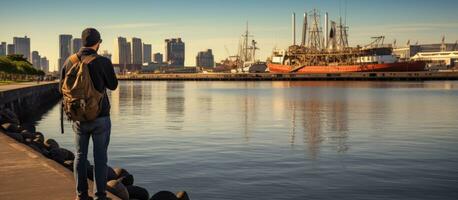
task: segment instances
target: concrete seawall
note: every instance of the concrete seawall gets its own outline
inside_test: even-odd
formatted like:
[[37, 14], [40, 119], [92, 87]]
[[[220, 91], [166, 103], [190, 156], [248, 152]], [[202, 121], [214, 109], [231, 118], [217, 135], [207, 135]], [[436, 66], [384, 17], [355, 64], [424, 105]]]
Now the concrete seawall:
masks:
[[8, 108], [21, 117], [25, 114], [28, 113], [34, 112], [35, 109], [38, 109], [42, 106], [59, 100], [60, 96], [58, 89], [58, 82], [43, 82], [39, 83], [33, 82], [21, 83], [6, 85], [2, 85], [0, 88], [0, 109]]
[[341, 73], [319, 74], [305, 74], [287, 73], [283, 74], [279, 73], [241, 73], [237, 74], [225, 73], [200, 73], [178, 74], [140, 74], [118, 75], [118, 80], [155, 80], [159, 81], [161, 80], [168, 81], [166, 80], [179, 81], [214, 81], [334, 81], [338, 80], [347, 81], [357, 80], [368, 81], [412, 81], [435, 80], [458, 80], [458, 71], [442, 72], [437, 72], [422, 71], [418, 72], [377, 72]]

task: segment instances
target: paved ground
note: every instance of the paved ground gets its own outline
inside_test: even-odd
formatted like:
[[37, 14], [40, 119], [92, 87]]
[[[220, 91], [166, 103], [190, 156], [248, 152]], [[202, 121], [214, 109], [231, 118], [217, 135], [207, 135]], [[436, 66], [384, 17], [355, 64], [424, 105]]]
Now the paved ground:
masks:
[[35, 80], [34, 82], [22, 82], [16, 83], [4, 84], [0, 84], [0, 92], [10, 90], [22, 88], [34, 86], [41, 85], [49, 84], [50, 83], [54, 83], [54, 81], [40, 81], [38, 84]]
[[[18, 142], [12, 139], [0, 131], [0, 200], [71, 200], [75, 199], [75, 185], [72, 172], [52, 160], [48, 159], [39, 153], [30, 148], [26, 145]], [[113, 199], [119, 199], [110, 194], [108, 195]], [[92, 192], [92, 182], [89, 182], [90, 187]]]

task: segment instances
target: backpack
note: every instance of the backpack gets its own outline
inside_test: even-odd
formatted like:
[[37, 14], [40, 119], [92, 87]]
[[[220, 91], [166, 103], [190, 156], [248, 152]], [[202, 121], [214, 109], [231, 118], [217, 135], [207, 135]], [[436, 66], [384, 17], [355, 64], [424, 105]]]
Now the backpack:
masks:
[[69, 59], [72, 65], [66, 71], [62, 86], [63, 102], [63, 109], [69, 119], [73, 121], [91, 121], [97, 118], [101, 111], [101, 105], [104, 94], [96, 90], [92, 81], [88, 68], [88, 64], [98, 57], [95, 55], [88, 55], [81, 61], [75, 53], [69, 57]]

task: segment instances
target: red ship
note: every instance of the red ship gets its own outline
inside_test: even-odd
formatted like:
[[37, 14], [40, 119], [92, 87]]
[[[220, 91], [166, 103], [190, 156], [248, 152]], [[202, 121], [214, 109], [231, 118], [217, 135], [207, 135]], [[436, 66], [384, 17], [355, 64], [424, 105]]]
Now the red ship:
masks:
[[425, 62], [415, 61], [417, 62], [399, 62], [395, 63], [367, 64], [348, 65], [330, 66], [304, 66], [297, 70], [295, 67], [288, 65], [272, 63], [271, 62], [267, 63], [270, 72], [275, 73], [292, 73], [292, 72], [304, 74], [317, 73], [338, 73], [361, 72], [395, 72], [418, 71], [425, 71]]
[[[314, 10], [310, 16], [311, 20], [307, 20], [308, 15], [304, 12], [304, 20], [302, 34], [302, 41], [300, 45], [296, 45], [295, 26], [295, 14], [293, 14], [293, 44], [286, 50], [274, 51], [272, 56], [267, 61], [268, 70], [272, 73], [300, 73], [304, 74], [315, 73], [339, 73], [362, 72], [394, 72], [417, 71], [424, 71], [426, 64], [420, 61], [399, 61], [397, 57], [393, 54], [393, 49], [391, 45], [383, 44], [385, 36], [373, 37], [374, 41], [366, 46], [349, 47], [348, 42], [348, 27], [340, 21], [339, 25], [333, 21], [329, 22], [327, 12], [325, 16], [325, 22], [324, 35], [321, 28], [318, 11]], [[329, 25], [331, 29], [328, 31]]]

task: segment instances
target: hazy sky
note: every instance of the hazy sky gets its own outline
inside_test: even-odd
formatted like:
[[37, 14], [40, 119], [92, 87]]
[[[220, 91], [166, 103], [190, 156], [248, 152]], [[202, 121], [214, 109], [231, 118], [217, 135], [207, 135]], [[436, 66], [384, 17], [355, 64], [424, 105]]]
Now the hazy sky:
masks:
[[408, 39], [415, 43], [439, 43], [443, 34], [448, 42], [453, 43], [458, 39], [458, 1], [454, 0], [346, 0], [181, 0], [149, 0], [99, 1], [81, 0], [77, 1], [31, 0], [1, 0], [0, 7], [1, 26], [0, 31], [0, 41], [11, 43], [14, 36], [27, 36], [31, 38], [31, 48], [50, 60], [50, 70], [55, 69], [58, 57], [58, 35], [64, 33], [79, 37], [85, 27], [94, 27], [101, 31], [103, 42], [101, 49], [111, 52], [116, 36], [139, 37], [145, 42], [153, 44], [153, 52], [164, 52], [164, 39], [172, 37], [182, 37], [186, 45], [186, 66], [194, 65], [197, 52], [212, 48], [217, 61], [228, 56], [225, 45], [231, 55], [236, 53], [239, 39], [245, 28], [246, 20], [250, 25], [250, 31], [257, 41], [260, 49], [258, 58], [262, 60], [269, 56], [273, 48], [286, 48], [291, 42], [291, 12], [297, 12], [297, 30], [300, 30], [301, 16], [304, 10], [318, 9], [322, 12], [328, 11], [331, 19], [337, 19], [340, 13], [344, 16], [347, 9], [347, 23], [350, 27], [349, 40], [352, 45], [369, 43], [371, 36], [386, 35], [386, 42], [391, 43], [396, 37], [398, 45], [405, 44]]

